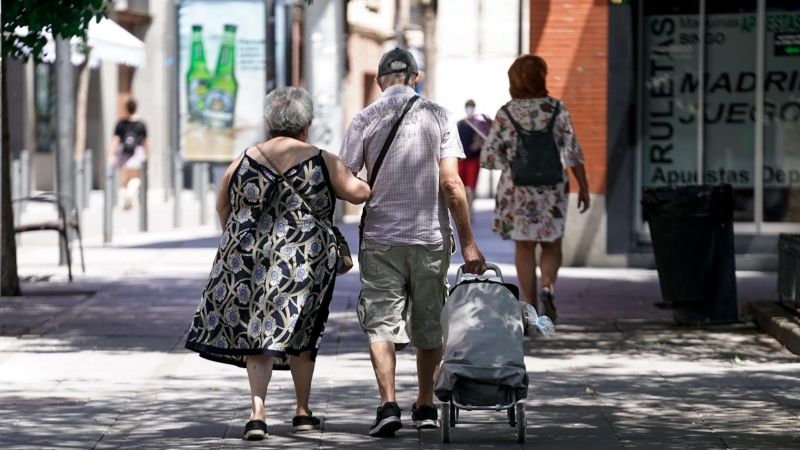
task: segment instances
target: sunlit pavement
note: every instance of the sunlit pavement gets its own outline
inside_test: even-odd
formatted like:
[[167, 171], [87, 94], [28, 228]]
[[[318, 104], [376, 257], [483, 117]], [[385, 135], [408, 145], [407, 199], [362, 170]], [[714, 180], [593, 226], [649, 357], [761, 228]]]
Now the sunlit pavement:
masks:
[[[527, 406], [527, 443], [518, 445], [503, 413], [462, 413], [462, 419], [484, 419], [494, 424], [455, 427], [451, 444], [442, 444], [440, 430], [415, 431], [409, 418], [416, 387], [412, 350], [398, 355], [398, 392], [405, 427], [392, 440], [367, 437], [379, 398], [367, 351], [367, 342], [358, 325], [354, 308], [360, 286], [356, 272], [340, 277], [316, 369], [311, 404], [314, 414], [324, 419], [321, 431], [293, 434], [290, 421], [294, 411], [292, 384], [288, 372], [274, 373], [267, 404], [270, 439], [257, 444], [240, 440], [249, 411], [247, 379], [243, 369], [208, 362], [182, 348], [218, 243], [211, 228], [162, 232], [121, 236], [111, 247], [89, 239], [86, 275], [75, 266], [76, 280], [68, 285], [52, 244], [24, 245], [19, 251], [26, 298], [2, 298], [0, 350], [0, 448], [146, 449], [289, 448], [487, 448], [526, 447], [540, 449], [800, 449], [800, 365], [797, 358], [748, 322], [721, 326], [687, 327], [673, 325], [671, 313], [651, 306], [660, 299], [656, 272], [642, 270], [563, 269], [556, 289], [560, 320], [553, 339], [534, 338], [525, 342], [526, 364], [532, 381]], [[477, 214], [477, 237], [489, 260], [500, 263], [508, 280], [514, 282], [512, 245], [490, 236], [489, 212]], [[774, 297], [775, 274], [739, 273], [739, 302]], [[347, 225], [344, 232], [354, 245], [355, 226]]]

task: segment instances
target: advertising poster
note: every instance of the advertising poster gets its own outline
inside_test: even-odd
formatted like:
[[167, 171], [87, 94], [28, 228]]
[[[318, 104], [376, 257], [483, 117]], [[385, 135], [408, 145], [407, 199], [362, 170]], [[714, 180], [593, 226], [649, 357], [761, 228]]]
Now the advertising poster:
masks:
[[181, 150], [186, 161], [223, 162], [231, 161], [246, 148], [264, 139], [263, 103], [266, 92], [266, 15], [264, 2], [259, 0], [185, 0], [180, 3], [178, 17], [179, 41], [179, 113]]

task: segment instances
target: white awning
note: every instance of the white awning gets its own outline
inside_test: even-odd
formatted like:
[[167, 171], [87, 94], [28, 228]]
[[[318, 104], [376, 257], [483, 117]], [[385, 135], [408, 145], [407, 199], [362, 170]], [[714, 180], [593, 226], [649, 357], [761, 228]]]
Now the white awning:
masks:
[[[112, 20], [104, 18], [99, 22], [91, 21], [87, 30], [86, 47], [90, 48], [88, 66], [96, 69], [101, 61], [107, 61], [122, 65], [137, 67], [146, 67], [146, 52], [144, 43]], [[81, 65], [86, 59], [85, 55], [80, 48], [82, 43], [80, 38], [74, 37], [70, 41], [72, 49], [71, 60], [74, 65]], [[43, 32], [48, 41], [43, 50], [42, 55], [43, 62], [55, 62], [55, 43], [50, 33]], [[24, 28], [18, 28], [15, 32], [20, 35], [26, 35], [28, 31]]]

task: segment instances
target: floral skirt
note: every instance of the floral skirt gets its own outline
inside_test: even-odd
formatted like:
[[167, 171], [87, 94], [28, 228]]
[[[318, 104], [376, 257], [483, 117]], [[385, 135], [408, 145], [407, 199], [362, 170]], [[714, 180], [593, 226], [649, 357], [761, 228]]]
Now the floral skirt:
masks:
[[[494, 215], [493, 232], [506, 240], [546, 242], [555, 242], [563, 237], [567, 213], [569, 194], [569, 182], [565, 181], [554, 186], [539, 187], [525, 186], [515, 186], [507, 171], [504, 171], [498, 184]], [[565, 179], [568, 179], [565, 171]]]

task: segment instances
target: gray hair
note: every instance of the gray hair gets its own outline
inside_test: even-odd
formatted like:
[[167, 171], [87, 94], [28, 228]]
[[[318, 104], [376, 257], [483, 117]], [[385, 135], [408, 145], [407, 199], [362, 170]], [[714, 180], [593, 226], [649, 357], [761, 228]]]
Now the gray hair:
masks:
[[306, 127], [310, 126], [313, 116], [313, 103], [309, 92], [304, 89], [290, 86], [274, 90], [266, 96], [264, 114], [267, 132], [271, 138], [281, 136], [294, 138], [299, 136]]
[[[404, 83], [407, 75], [407, 72], [398, 72], [396, 71], [407, 70], [409, 66], [404, 62], [397, 60], [391, 62], [389, 68], [396, 73], [391, 73], [384, 75], [379, 78], [382, 86], [387, 87], [398, 82]], [[410, 77], [407, 85], [412, 86], [413, 81], [417, 80], [415, 75]]]

